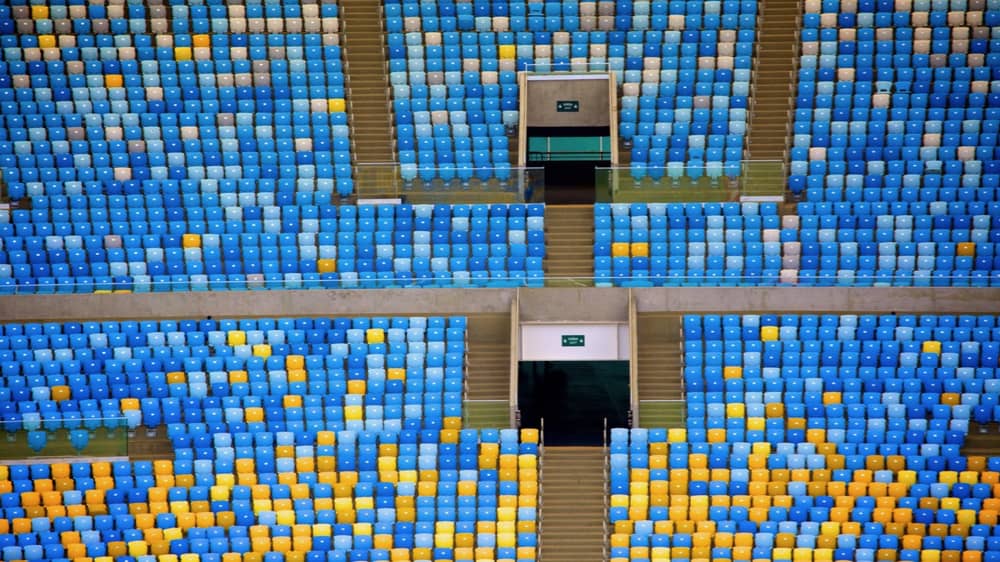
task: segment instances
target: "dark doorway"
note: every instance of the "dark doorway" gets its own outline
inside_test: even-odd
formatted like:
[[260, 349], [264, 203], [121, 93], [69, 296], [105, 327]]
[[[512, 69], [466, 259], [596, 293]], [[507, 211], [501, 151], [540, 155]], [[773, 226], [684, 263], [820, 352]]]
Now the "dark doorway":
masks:
[[519, 379], [518, 396], [522, 427], [541, 428], [541, 420], [545, 419], [544, 436], [547, 445], [601, 445], [605, 417], [609, 427], [627, 427], [629, 402], [628, 361], [522, 361], [519, 366]]
[[593, 204], [595, 200], [595, 186], [596, 168], [610, 166], [610, 161], [548, 161], [546, 162], [529, 162], [528, 167], [534, 166], [543, 167], [546, 187], [545, 192], [545, 203], [550, 204]]
[[611, 166], [611, 141], [608, 127], [529, 127], [528, 134], [527, 166], [544, 168], [545, 185], [545, 202], [551, 204], [592, 204], [595, 200], [595, 169]]

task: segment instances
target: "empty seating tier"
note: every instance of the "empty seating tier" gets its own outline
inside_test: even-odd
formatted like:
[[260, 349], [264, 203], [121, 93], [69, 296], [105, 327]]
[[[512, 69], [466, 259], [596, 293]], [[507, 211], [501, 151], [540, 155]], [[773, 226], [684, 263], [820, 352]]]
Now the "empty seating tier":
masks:
[[0, 467], [0, 552], [4, 559], [130, 558], [137, 560], [295, 560], [312, 561], [535, 560], [537, 547], [539, 433], [535, 430], [468, 430], [461, 428], [466, 322], [464, 317], [360, 317], [137, 321], [6, 324], [0, 336], [1, 415], [10, 440], [65, 430], [84, 433], [165, 428], [174, 446], [173, 460], [60, 462]]
[[227, 459], [51, 463], [0, 467], [0, 551], [5, 560], [120, 559], [150, 561], [170, 559], [213, 561], [352, 561], [493, 560], [530, 561], [536, 559], [538, 500], [538, 434], [531, 430], [462, 430], [410, 431], [395, 432], [321, 431], [305, 441], [278, 433], [274, 444], [256, 447], [257, 456], [266, 448], [271, 462], [239, 452], [247, 447], [226, 447], [221, 439], [217, 449], [235, 454]]
[[129, 429], [165, 427], [179, 455], [212, 457], [212, 434], [286, 432], [314, 434], [322, 430], [389, 431], [460, 428], [465, 364], [465, 318], [378, 317], [374, 318], [221, 320], [91, 322], [60, 324], [7, 324], [0, 339], [0, 396], [0, 416], [8, 431], [99, 429], [111, 419], [114, 429], [124, 421]]
[[290, 0], [279, 3], [236, 5], [147, 5], [136, 3], [91, 6], [69, 2], [23, 3], [0, 7], [0, 116], [6, 134], [0, 141], [0, 165], [12, 199], [43, 194], [80, 194], [80, 184], [96, 182], [105, 189], [144, 192], [143, 183], [150, 180], [288, 179], [315, 190], [346, 197], [353, 189], [337, 4]]
[[757, 5], [753, 1], [730, 0], [701, 2], [675, 1], [525, 2], [521, 1], [467, 2], [402, 0], [385, 4], [390, 77], [393, 91], [398, 151], [404, 180], [435, 180], [508, 179], [510, 172], [509, 135], [519, 121], [518, 71], [557, 72], [612, 71], [621, 85], [620, 135], [633, 144], [632, 159], [635, 177], [664, 176], [666, 166], [690, 167], [678, 174], [721, 176], [740, 173]]
[[996, 70], [1000, 64], [1000, 44], [997, 40], [997, 13], [995, 3], [978, 0], [935, 1], [923, 0], [840, 2], [813, 0], [804, 3], [801, 54], [791, 156], [790, 190], [797, 193], [807, 189], [877, 188], [897, 190], [904, 187], [933, 189], [980, 188], [996, 189], [1000, 184], [1000, 152], [1000, 93], [996, 89]]
[[[996, 249], [1000, 239], [1000, 205], [996, 189], [978, 188], [940, 189], [931, 193], [915, 188], [902, 188], [899, 201], [884, 201], [874, 197], [892, 190], [848, 188], [849, 201], [805, 201], [797, 205], [798, 214], [778, 216], [776, 204], [758, 203], [666, 204], [595, 204], [594, 274], [597, 285], [640, 286], [684, 285], [917, 286], [1000, 286], [1000, 263]], [[945, 198], [927, 201], [923, 196]]]
[[[243, 192], [237, 180], [205, 180], [213, 185], [212, 191], [188, 193], [183, 191], [124, 195], [34, 196], [31, 210], [0, 210], [0, 288], [5, 292], [72, 292], [212, 290], [274, 288], [359, 288], [542, 285], [544, 274], [544, 204], [447, 205], [334, 205], [324, 192]], [[163, 186], [178, 187], [177, 182], [165, 182]]]
[[777, 284], [782, 267], [781, 218], [777, 213], [777, 205], [772, 203], [676, 204], [595, 204], [595, 282], [602, 285], [641, 286], [720, 284]]
[[997, 418], [1000, 329], [996, 316], [881, 315], [728, 315], [686, 316], [683, 321], [687, 427], [660, 429], [612, 429], [610, 456], [611, 560], [689, 559], [870, 561], [875, 560], [999, 560], [1000, 542], [995, 534], [1000, 505], [995, 486], [1000, 482], [1000, 459], [960, 455], [970, 420], [986, 422]]

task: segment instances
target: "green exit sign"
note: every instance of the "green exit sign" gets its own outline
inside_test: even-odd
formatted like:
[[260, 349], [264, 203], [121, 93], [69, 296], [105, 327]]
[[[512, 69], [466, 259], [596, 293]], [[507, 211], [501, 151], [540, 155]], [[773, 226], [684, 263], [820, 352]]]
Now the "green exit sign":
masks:
[[561, 339], [562, 347], [581, 347], [585, 346], [585, 335], [562, 335]]
[[575, 100], [560, 100], [556, 102], [556, 108], [557, 112], [579, 112], [579, 101]]

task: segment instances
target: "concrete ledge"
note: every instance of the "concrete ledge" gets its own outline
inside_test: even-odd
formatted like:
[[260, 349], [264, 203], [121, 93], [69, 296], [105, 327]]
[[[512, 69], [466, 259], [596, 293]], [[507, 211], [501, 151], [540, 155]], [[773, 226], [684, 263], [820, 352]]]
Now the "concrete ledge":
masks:
[[0, 319], [28, 321], [95, 320], [166, 318], [243, 317], [292, 317], [315, 316], [463, 314], [477, 312], [508, 313], [515, 289], [399, 289], [395, 290], [286, 290], [111, 294], [33, 295], [13, 296], [0, 298]]
[[1000, 289], [929, 288], [579, 288], [338, 290], [205, 292], [79, 295], [20, 295], [0, 298], [0, 321], [58, 321], [173, 318], [389, 315], [441, 315], [509, 312], [512, 299], [519, 297], [521, 321], [626, 321], [629, 297], [634, 298], [639, 312], [745, 313], [751, 312], [929, 313], [1000, 314]]
[[822, 288], [777, 287], [744, 288], [644, 288], [632, 289], [638, 312], [658, 312], [667, 311], [717, 313], [781, 312], [794, 313], [827, 312], [836, 313], [932, 313], [1000, 314], [1000, 289], [935, 288], [881, 287], [853, 288], [838, 287]]

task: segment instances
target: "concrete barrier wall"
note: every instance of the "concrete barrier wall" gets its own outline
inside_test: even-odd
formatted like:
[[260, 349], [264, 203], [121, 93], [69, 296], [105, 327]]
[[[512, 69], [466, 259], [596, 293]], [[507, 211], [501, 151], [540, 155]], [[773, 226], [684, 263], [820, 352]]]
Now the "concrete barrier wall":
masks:
[[55, 321], [165, 318], [389, 315], [435, 315], [493, 313], [508, 313], [515, 294], [519, 297], [521, 322], [622, 322], [628, 320], [628, 304], [630, 296], [635, 299], [638, 312], [745, 313], [749, 312], [936, 313], [1000, 314], [1000, 289], [902, 288], [548, 288], [544, 289], [429, 289], [305, 291], [248, 291], [184, 293], [77, 295], [31, 295], [0, 297], [0, 321]]
[[828, 312], [835, 313], [921, 313], [925, 314], [963, 313], [1000, 314], [1000, 289], [922, 288], [890, 287], [850, 288], [695, 288], [673, 289], [633, 289], [638, 312], [667, 311], [718, 313], [782, 312], [793, 313]]

